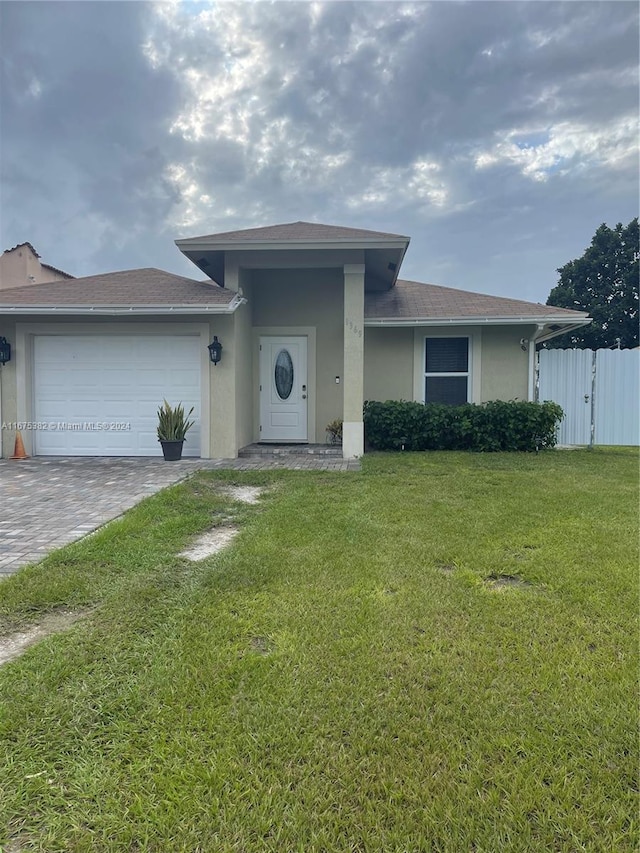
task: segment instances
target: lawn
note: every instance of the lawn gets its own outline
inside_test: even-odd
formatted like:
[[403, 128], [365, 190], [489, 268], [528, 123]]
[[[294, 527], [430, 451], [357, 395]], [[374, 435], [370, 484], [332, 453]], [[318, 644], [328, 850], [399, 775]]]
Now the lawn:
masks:
[[[0, 668], [0, 843], [7, 850], [78, 851], [347, 852], [637, 851], [638, 461], [634, 451], [611, 449], [520, 454], [391, 454], [366, 456], [361, 473], [293, 472], [206, 472], [147, 500], [118, 521], [0, 584], [0, 630], [6, 633], [58, 608], [90, 610], [73, 628], [34, 645], [19, 659]], [[230, 548], [199, 563], [190, 563], [176, 554], [200, 532], [233, 519], [241, 531]], [[218, 490], [228, 483], [263, 485], [267, 488], [257, 506], [239, 504]]]

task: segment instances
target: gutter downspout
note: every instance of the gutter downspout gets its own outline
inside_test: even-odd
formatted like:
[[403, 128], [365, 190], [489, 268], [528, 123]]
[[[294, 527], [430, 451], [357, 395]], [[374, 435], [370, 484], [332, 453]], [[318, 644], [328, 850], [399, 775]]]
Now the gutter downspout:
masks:
[[529, 341], [528, 362], [528, 400], [537, 402], [539, 394], [538, 371], [538, 355], [536, 349], [536, 340], [541, 335], [545, 328], [544, 324], [538, 324], [532, 337]]

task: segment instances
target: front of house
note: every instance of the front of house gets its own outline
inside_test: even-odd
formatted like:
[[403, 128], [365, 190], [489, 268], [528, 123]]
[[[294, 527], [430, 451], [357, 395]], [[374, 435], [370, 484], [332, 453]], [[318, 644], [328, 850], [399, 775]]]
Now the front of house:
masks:
[[[326, 424], [343, 419], [343, 456], [360, 457], [364, 449], [362, 410], [364, 400], [398, 399], [455, 403], [534, 398], [534, 344], [589, 322], [585, 313], [397, 279], [409, 239], [400, 235], [300, 222], [178, 240], [177, 247], [209, 278], [205, 283], [153, 269], [134, 270], [8, 289], [0, 293], [0, 335], [12, 345], [11, 359], [0, 368], [0, 417], [2, 421], [2, 456], [12, 455], [17, 427], [30, 455], [146, 456], [160, 454], [155, 435], [157, 406], [165, 399], [194, 407], [196, 425], [185, 443], [185, 456], [232, 459], [243, 446], [256, 442], [315, 444], [326, 441]], [[218, 364], [211, 363], [208, 346], [216, 336], [223, 351]]]

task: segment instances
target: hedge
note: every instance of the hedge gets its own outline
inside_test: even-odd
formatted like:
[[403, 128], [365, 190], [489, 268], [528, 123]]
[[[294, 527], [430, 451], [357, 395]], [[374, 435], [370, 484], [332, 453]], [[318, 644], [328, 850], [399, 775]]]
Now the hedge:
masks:
[[534, 451], [555, 446], [557, 428], [564, 414], [560, 406], [553, 402], [493, 401], [479, 405], [469, 404], [454, 406], [443, 404], [396, 401], [366, 401], [364, 407], [365, 441], [369, 448], [375, 450], [465, 450], [481, 452], [510, 451]]

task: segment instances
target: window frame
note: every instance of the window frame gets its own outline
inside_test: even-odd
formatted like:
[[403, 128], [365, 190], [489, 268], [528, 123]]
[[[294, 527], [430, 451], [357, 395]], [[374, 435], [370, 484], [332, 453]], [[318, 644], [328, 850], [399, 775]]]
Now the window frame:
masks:
[[[426, 398], [427, 393], [426, 386], [428, 378], [466, 378], [467, 385], [466, 390], [466, 403], [472, 402], [473, 398], [472, 391], [472, 385], [473, 367], [472, 363], [473, 349], [473, 338], [471, 334], [462, 334], [457, 332], [444, 335], [425, 334], [423, 339], [422, 350], [422, 402], [425, 403], [429, 402]], [[427, 340], [441, 340], [443, 339], [466, 339], [467, 343], [467, 371], [443, 372], [427, 372]]]

